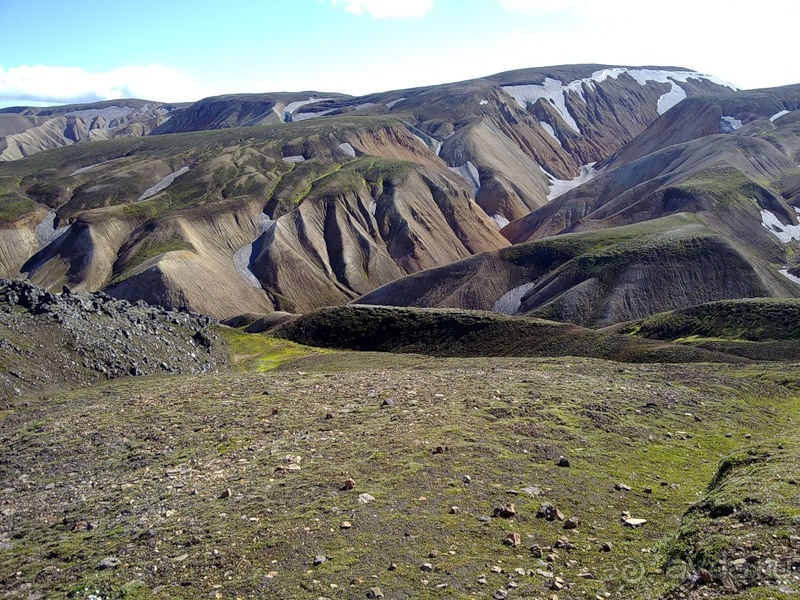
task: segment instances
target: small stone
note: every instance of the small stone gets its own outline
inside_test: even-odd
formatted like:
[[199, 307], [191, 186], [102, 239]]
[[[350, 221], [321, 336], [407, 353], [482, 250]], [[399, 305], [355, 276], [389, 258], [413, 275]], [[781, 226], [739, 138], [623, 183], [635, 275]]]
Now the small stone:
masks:
[[393, 562], [389, 564], [388, 571], [396, 571], [397, 569], [398, 568], [396, 563]]
[[500, 507], [495, 507], [494, 512], [495, 516], [498, 516], [502, 518], [513, 518], [516, 514], [516, 509], [514, 503], [508, 503]]
[[226, 488], [219, 496], [219, 499], [227, 499], [231, 497], [232, 496], [232, 492], [230, 488]]
[[709, 584], [713, 582], [713, 578], [711, 574], [708, 570], [704, 569], [700, 569], [699, 573], [700, 581], [704, 584]]
[[557, 520], [562, 521], [564, 520], [564, 516], [555, 506], [550, 503], [542, 503], [539, 508], [536, 515], [537, 518], [544, 518], [550, 521]]
[[614, 486], [615, 489], [619, 491], [631, 491], [632, 488], [628, 485], [623, 483], [616, 483]]
[[313, 565], [316, 566], [323, 564], [327, 561], [327, 557], [324, 555], [316, 555], [313, 560]]
[[531, 554], [535, 558], [539, 558], [539, 559], [543, 557], [543, 551], [540, 545], [533, 545], [530, 549]]
[[341, 523], [340, 528], [341, 529], [349, 529], [353, 526], [352, 525], [349, 521], [345, 521]]
[[514, 548], [518, 547], [521, 543], [521, 537], [517, 532], [512, 532], [507, 535], [503, 543]]
[[342, 489], [345, 490], [351, 490], [355, 488], [356, 482], [352, 479], [347, 479], [344, 483]]
[[420, 568], [423, 572], [432, 572], [433, 570], [433, 565], [430, 563], [423, 563]]
[[379, 599], [385, 597], [382, 591], [379, 587], [373, 587], [368, 590], [367, 594], [367, 598], [374, 599]]
[[624, 525], [631, 527], [638, 527], [646, 523], [648, 521], [645, 519], [629, 517], [623, 517], [623, 521]]
[[477, 579], [478, 583], [482, 585], [486, 585], [488, 583], [486, 578], [484, 578], [486, 577], [482, 575]]
[[434, 450], [434, 454], [442, 454], [445, 452], [446, 448], [444, 446], [438, 445]]
[[460, 512], [460, 508], [457, 506], [451, 506], [449, 512], [449, 514], [459, 514]]
[[586, 571], [583, 571], [579, 573], [578, 572], [577, 577], [584, 579], [595, 579], [594, 575], [590, 572]]
[[384, 399], [381, 405], [384, 408], [392, 407], [396, 405], [396, 401], [393, 399]]
[[499, 574], [503, 573], [503, 571], [502, 567], [496, 566], [492, 566], [490, 570], [493, 573]]
[[745, 439], [750, 439], [752, 438], [752, 434], [748, 434], [750, 433], [744, 435]]
[[508, 597], [508, 592], [505, 590], [500, 589], [495, 592], [494, 596], [494, 600], [506, 600]]
[[438, 557], [438, 551], [434, 550], [430, 552], [428, 557], [430, 558], [434, 558]]
[[527, 574], [526, 573], [525, 569], [521, 568], [517, 568], [513, 571], [518, 575], [523, 577]]
[[365, 493], [363, 493], [359, 495], [357, 499], [360, 504], [366, 504], [375, 500], [375, 499], [372, 495]]
[[96, 570], [103, 570], [116, 568], [121, 565], [121, 561], [118, 557], [110, 556], [101, 560], [96, 566]]
[[576, 517], [571, 517], [564, 523], [563, 528], [569, 530], [577, 529], [579, 526], [580, 522], [578, 518]]
[[554, 591], [559, 591], [563, 589], [564, 585], [556, 578], [551, 581], [549, 588]]
[[643, 489], [644, 493], [648, 494], [652, 494], [653, 490], [652, 487], [646, 487]]
[[733, 434], [731, 433], [726, 433], [725, 436], [727, 438], [732, 438], [733, 436]]
[[746, 557], [746, 561], [750, 564], [754, 564], [758, 562], [759, 562], [759, 558], [757, 555], [751, 554]]
[[466, 475], [462, 478], [463, 483], [469, 484], [472, 480], [470, 476]]
[[604, 542], [600, 547], [600, 551], [604, 552], [608, 552], [612, 551], [613, 547], [612, 543], [610, 542]]
[[570, 467], [570, 463], [569, 459], [562, 455], [556, 460], [556, 465], [560, 467]]

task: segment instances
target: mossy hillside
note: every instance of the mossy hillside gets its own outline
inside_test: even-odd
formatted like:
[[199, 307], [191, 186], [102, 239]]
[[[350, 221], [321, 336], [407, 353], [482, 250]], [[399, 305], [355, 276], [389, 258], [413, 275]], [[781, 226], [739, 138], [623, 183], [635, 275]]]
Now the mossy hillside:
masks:
[[759, 298], [715, 302], [666, 313], [661, 313], [627, 326], [625, 332], [652, 339], [688, 341], [691, 337], [695, 342], [702, 338], [712, 338], [724, 340], [738, 340], [763, 342], [796, 340], [800, 339], [800, 301], [793, 299], [775, 299]]
[[[126, 176], [126, 172], [150, 161], [167, 161], [174, 166], [173, 171], [187, 164], [194, 167], [227, 152], [234, 152], [249, 148], [266, 154], [271, 160], [261, 162], [249, 152], [239, 171], [220, 171], [210, 189], [197, 190], [192, 184], [194, 175], [178, 178], [165, 192], [143, 206], [129, 205], [128, 211], [153, 217], [172, 209], [254, 190], [260, 193], [261, 189], [246, 177], [254, 171], [264, 174], [283, 168], [280, 160], [282, 147], [293, 140], [314, 138], [334, 140], [356, 131], [375, 131], [381, 128], [400, 125], [398, 121], [384, 117], [359, 116], [355, 117], [337, 117], [292, 123], [100, 141], [60, 148], [15, 161], [0, 164], [0, 204], [9, 218], [16, 218], [32, 210], [30, 203], [13, 203], [14, 198], [23, 196], [32, 201], [53, 202], [60, 206], [78, 188], [98, 188], [83, 192], [83, 200], [74, 207], [74, 211], [130, 203], [144, 188], [133, 179]], [[98, 167], [79, 175], [70, 176], [75, 170], [94, 165]], [[95, 186], [98, 174], [106, 178], [104, 186]]]
[[[408, 356], [345, 353], [309, 355], [266, 373], [225, 374], [213, 377], [137, 379], [35, 399], [3, 413], [0, 434], [7, 451], [0, 473], [16, 487], [6, 504], [15, 511], [6, 525], [13, 536], [0, 552], [4, 587], [13, 593], [27, 585], [48, 597], [123, 597], [131, 591], [154, 598], [238, 597], [333, 598], [365, 597], [369, 587], [380, 586], [387, 597], [450, 598], [487, 597], [514, 581], [513, 597], [548, 597], [547, 578], [535, 572], [553, 572], [570, 584], [558, 597], [577, 598], [602, 594], [634, 599], [662, 597], [688, 574], [664, 571], [670, 544], [689, 502], [701, 500], [722, 459], [734, 451], [795, 436], [786, 419], [800, 418], [796, 392], [776, 381], [786, 370], [763, 367], [624, 365], [584, 359], [437, 359]], [[577, 532], [533, 516], [543, 500], [581, 521]], [[554, 562], [538, 561], [527, 549], [535, 543], [546, 548], [565, 535], [575, 547], [557, 552]], [[505, 501], [516, 503], [516, 518], [479, 520]], [[637, 530], [624, 527], [619, 519], [623, 510], [649, 521]], [[522, 547], [510, 549], [501, 542], [511, 530], [522, 535]], [[120, 559], [120, 567], [96, 571], [97, 562], [110, 555]], [[570, 457], [569, 469], [554, 465], [559, 454]], [[353, 491], [340, 489], [348, 477], [356, 481]], [[362, 492], [375, 498], [364, 505], [357, 500]], [[327, 562], [313, 567], [315, 555], [325, 555]], [[599, 552], [602, 542], [611, 542], [612, 552]], [[631, 491], [613, 489], [618, 482], [629, 484]], [[432, 563], [432, 572], [421, 572], [421, 563]], [[538, 496], [521, 491], [534, 486]], [[595, 579], [577, 577], [588, 570]]]
[[667, 344], [637, 343], [627, 336], [609, 335], [581, 327], [532, 318], [510, 317], [487, 312], [450, 309], [423, 309], [351, 305], [321, 309], [279, 325], [274, 330], [275, 335], [300, 343], [364, 351], [419, 353], [438, 356], [586, 356], [634, 362], [740, 361], [740, 359], [722, 354]]
[[315, 354], [328, 354], [330, 350], [323, 349], [306, 346], [272, 336], [247, 334], [241, 329], [226, 327], [219, 327], [215, 330], [228, 346], [229, 358], [235, 370], [245, 372], [261, 372], [273, 370], [290, 361]]

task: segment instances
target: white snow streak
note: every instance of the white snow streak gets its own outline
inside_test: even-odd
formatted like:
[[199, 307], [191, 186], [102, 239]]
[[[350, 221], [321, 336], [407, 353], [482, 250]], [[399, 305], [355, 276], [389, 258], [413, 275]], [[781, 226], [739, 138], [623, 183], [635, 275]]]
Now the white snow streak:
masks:
[[522, 299], [525, 294], [537, 284], [533, 283], [528, 283], [517, 287], [507, 292], [496, 301], [493, 307], [493, 311], [503, 314], [514, 315], [520, 308], [522, 303]]
[[178, 177], [189, 171], [189, 166], [185, 166], [177, 171], [168, 175], [155, 185], [145, 191], [137, 200], [137, 202], [144, 200], [164, 190]]
[[782, 243], [788, 243], [793, 240], [800, 240], [800, 225], [786, 225], [781, 222], [775, 214], [767, 210], [761, 209], [762, 224], [767, 230], [778, 238]]
[[731, 133], [741, 128], [743, 125], [742, 121], [735, 118], [731, 116], [724, 116], [720, 119], [720, 123], [719, 125], [721, 133]]
[[347, 154], [352, 157], [356, 157], [356, 153], [355, 150], [351, 144], [347, 143], [343, 143], [339, 145], [339, 148]]
[[476, 196], [480, 188], [480, 178], [478, 170], [471, 161], [467, 161], [465, 164], [457, 167], [447, 167], [452, 171], [463, 177], [470, 185], [470, 186]]
[[789, 113], [791, 111], [785, 110], [781, 110], [770, 117], [770, 121], [774, 121], [785, 115]]
[[550, 180], [550, 191], [547, 196], [547, 200], [552, 200], [581, 185], [593, 179], [599, 172], [594, 168], [595, 162], [580, 166], [580, 174], [576, 177], [570, 180], [563, 180], [555, 179], [545, 171], [543, 170]]
[[780, 268], [779, 273], [783, 275], [792, 281], [796, 283], [800, 284], [800, 278], [790, 273], [788, 269], [781, 269]]
[[403, 97], [396, 100], [391, 101], [385, 104], [386, 107], [391, 110], [394, 106], [403, 101], [407, 99], [408, 98]]
[[283, 157], [282, 160], [287, 163], [299, 163], [304, 161], [305, 160], [304, 156], [300, 155], [294, 155], [296, 156], [291, 156]]
[[539, 121], [540, 126], [556, 141], [562, 146], [560, 139], [556, 136], [554, 128], [548, 123], [544, 121]]
[[376, 214], [377, 208], [377, 204], [374, 200], [370, 202], [368, 209], [370, 213], [374, 216]]
[[46, 215], [41, 222], [34, 227], [34, 232], [39, 250], [47, 246], [61, 237], [69, 229], [69, 225], [55, 228], [55, 222], [56, 212], [51, 210]]
[[660, 116], [671, 108], [683, 100], [687, 97], [686, 91], [674, 82], [670, 81], [671, 86], [671, 90], [660, 97], [657, 104], [657, 111]]
[[490, 102], [488, 100], [482, 99], [484, 100], [480, 100], [479, 105], [486, 105]]
[[[292, 122], [296, 120], [304, 120], [301, 118], [294, 119], [293, 115], [298, 109], [309, 104], [316, 103], [327, 100], [331, 98], [315, 98], [309, 97], [309, 99], [304, 101], [296, 101], [289, 104], [284, 107], [283, 112], [284, 121], [288, 122]], [[312, 113], [316, 116], [318, 116], [322, 113]]]
[[492, 220], [498, 225], [499, 229], [501, 229], [507, 225], [511, 222], [503, 215], [499, 213], [495, 213], [497, 214], [491, 215]]
[[542, 98], [548, 101], [557, 111], [568, 126], [578, 133], [581, 133], [578, 125], [566, 106], [566, 95], [571, 92], [577, 93], [582, 88], [583, 80], [578, 80], [565, 85], [559, 80], [547, 77], [542, 85], [526, 85], [504, 86], [503, 89], [516, 100], [520, 107], [524, 108]]
[[237, 271], [248, 284], [258, 289], [262, 288], [261, 284], [250, 268], [252, 259], [253, 247], [258, 238], [275, 226], [276, 221], [270, 219], [269, 216], [262, 212], [258, 216], [257, 220], [258, 230], [258, 237], [250, 244], [244, 246], [235, 252], [232, 258], [233, 264]]

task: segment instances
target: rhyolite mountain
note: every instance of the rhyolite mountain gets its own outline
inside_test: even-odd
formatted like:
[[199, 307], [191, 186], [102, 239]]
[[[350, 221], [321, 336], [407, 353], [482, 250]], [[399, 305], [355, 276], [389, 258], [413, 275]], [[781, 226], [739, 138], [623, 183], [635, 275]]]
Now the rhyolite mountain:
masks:
[[[168, 307], [185, 307], [222, 317], [244, 312], [301, 311], [351, 301], [409, 275], [452, 264], [483, 252], [498, 252], [526, 235], [531, 212], [552, 210], [554, 197], [595, 175], [592, 163], [607, 165], [591, 184], [601, 181], [613, 170], [612, 161], [679, 108], [684, 98], [728, 98], [737, 93], [713, 78], [680, 68], [579, 65], [517, 71], [465, 82], [355, 97], [318, 92], [230, 96], [207, 99], [175, 110], [146, 136], [76, 144], [0, 165], [0, 271], [9, 278], [24, 274], [41, 286], [58, 289], [65, 283], [79, 290], [104, 290], [120, 299], [142, 299]], [[794, 284], [782, 276], [775, 280], [759, 275], [759, 283], [726, 292], [738, 295], [789, 295]], [[767, 244], [772, 253], [759, 254], [760, 268], [779, 260], [780, 251]], [[784, 162], [770, 175], [792, 171], [784, 153]], [[722, 244], [730, 232], [708, 229]], [[508, 290], [482, 303], [489, 308]]]
[[15, 160], [46, 150], [88, 141], [105, 140], [120, 137], [136, 137], [149, 134], [170, 118], [172, 114], [184, 105], [131, 99], [121, 99], [85, 104], [78, 104], [50, 107], [15, 107], [0, 109], [0, 161]]
[[526, 314], [593, 326], [602, 326], [715, 300], [750, 297], [800, 297], [796, 255], [800, 234], [797, 217], [800, 207], [800, 85], [782, 88], [696, 97], [671, 109], [601, 165], [595, 177], [501, 230], [514, 245], [510, 248], [485, 254], [388, 284], [358, 301], [363, 303], [491, 309], [510, 314]]

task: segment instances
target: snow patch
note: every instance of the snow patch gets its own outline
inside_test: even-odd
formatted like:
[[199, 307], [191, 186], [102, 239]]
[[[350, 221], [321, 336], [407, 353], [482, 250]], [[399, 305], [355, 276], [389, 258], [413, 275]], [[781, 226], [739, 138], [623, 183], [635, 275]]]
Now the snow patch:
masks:
[[568, 125], [577, 132], [581, 133], [577, 124], [566, 108], [565, 100], [568, 93], [575, 93], [585, 102], [586, 88], [594, 89], [596, 83], [601, 83], [610, 78], [615, 80], [621, 75], [627, 73], [638, 83], [643, 86], [650, 82], [671, 84], [671, 90], [660, 97], [657, 106], [660, 115], [686, 97], [685, 91], [677, 83], [686, 83], [689, 79], [706, 80], [737, 91], [738, 87], [710, 75], [691, 71], [674, 71], [650, 69], [609, 68], [593, 72], [591, 76], [565, 84], [559, 80], [547, 78], [540, 84], [501, 86], [504, 90], [512, 96], [523, 109], [540, 98], [545, 98], [555, 107]]
[[484, 99], [479, 102], [479, 105], [486, 105], [490, 102], [489, 101]]
[[504, 90], [515, 99], [521, 108], [525, 109], [530, 104], [535, 103], [538, 99], [543, 98], [550, 102], [570, 128], [579, 133], [581, 132], [577, 123], [567, 108], [565, 101], [568, 93], [578, 93], [582, 88], [583, 80], [574, 81], [567, 85], [558, 80], [547, 77], [542, 85], [531, 84], [527, 85], [503, 86]]
[[103, 117], [105, 120], [104, 128], [107, 129], [118, 124], [118, 122], [137, 112], [143, 112], [150, 106], [144, 105], [141, 110], [136, 108], [112, 106], [100, 109], [89, 109], [72, 111], [64, 114], [68, 117], [82, 118], [89, 123], [98, 117]]
[[470, 185], [470, 186], [476, 196], [480, 188], [480, 178], [478, 170], [471, 161], [467, 161], [465, 164], [457, 167], [448, 167], [450, 170], [464, 178]]
[[493, 307], [494, 311], [502, 314], [513, 315], [520, 309], [523, 296], [537, 284], [532, 282], [517, 287], [507, 292], [496, 301]]
[[389, 102], [385, 104], [386, 107], [391, 110], [394, 106], [408, 98], [404, 97]]
[[562, 146], [560, 139], [556, 135], [554, 128], [548, 123], [544, 121], [539, 121], [540, 126], [555, 140]]
[[[292, 122], [298, 120], [303, 120], [302, 118], [298, 119], [293, 118], [293, 113], [302, 107], [313, 103], [317, 103], [323, 101], [330, 100], [330, 98], [315, 98], [309, 97], [309, 100], [291, 102], [283, 108], [283, 117], [285, 122]], [[322, 113], [314, 113], [314, 116], [318, 116]]]
[[743, 125], [742, 121], [735, 118], [731, 116], [723, 116], [720, 120], [719, 127], [721, 133], [731, 133], [741, 128]]
[[511, 222], [503, 215], [499, 213], [495, 213], [497, 214], [491, 215], [492, 220], [498, 225], [499, 229], [501, 229], [507, 225]]
[[351, 144], [347, 143], [343, 143], [339, 145], [340, 149], [347, 154], [352, 157], [356, 157], [356, 153], [355, 150]]
[[791, 111], [785, 110], [781, 110], [770, 117], [770, 121], [774, 121], [785, 115], [789, 113]]
[[287, 156], [282, 158], [283, 161], [287, 163], [299, 163], [305, 161], [305, 160], [304, 156], [300, 155], [297, 155], [293, 156]]
[[291, 122], [298, 122], [320, 117], [328, 114], [334, 112], [335, 108], [319, 112], [310, 112], [293, 114], [291, 117]]
[[580, 174], [575, 178], [568, 180], [560, 180], [554, 178], [542, 169], [545, 174], [551, 179], [550, 186], [550, 191], [547, 196], [547, 200], [552, 200], [581, 185], [593, 179], [599, 172], [594, 168], [595, 162], [580, 166]]
[[778, 238], [782, 243], [788, 243], [793, 240], [800, 240], [800, 225], [784, 225], [775, 214], [767, 210], [761, 209], [762, 224], [767, 230]]
[[45, 216], [40, 223], [34, 227], [34, 232], [39, 250], [47, 246], [61, 237], [69, 229], [69, 225], [56, 228], [55, 225], [56, 212], [51, 210]]
[[660, 116], [687, 97], [686, 91], [674, 82], [670, 80], [671, 90], [660, 96], [657, 105], [657, 111]]
[[263, 287], [251, 269], [255, 245], [259, 238], [274, 227], [276, 222], [263, 212], [258, 215], [257, 221], [258, 231], [258, 237], [251, 243], [237, 250], [232, 257], [232, 261], [235, 268], [242, 278], [253, 287], [260, 289]]
[[368, 211], [369, 209], [370, 214], [375, 215], [377, 210], [377, 204], [374, 200], [369, 203]]
[[137, 202], [144, 200], [157, 194], [167, 188], [175, 179], [189, 171], [189, 166], [185, 166], [177, 171], [168, 175], [155, 185], [145, 191], [137, 200]]
[[780, 268], [779, 273], [783, 275], [792, 281], [796, 283], [800, 284], [800, 278], [790, 273], [788, 269], [781, 269]]

